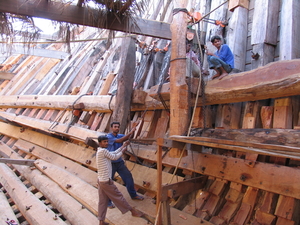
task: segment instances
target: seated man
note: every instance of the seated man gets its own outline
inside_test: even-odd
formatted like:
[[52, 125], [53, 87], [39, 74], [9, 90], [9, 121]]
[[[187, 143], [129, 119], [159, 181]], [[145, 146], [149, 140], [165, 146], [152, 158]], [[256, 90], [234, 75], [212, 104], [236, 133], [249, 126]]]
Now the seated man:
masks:
[[230, 49], [228, 45], [222, 43], [221, 37], [217, 36], [213, 36], [211, 39], [212, 44], [217, 48], [217, 50], [214, 54], [208, 51], [206, 53], [208, 56], [209, 69], [214, 69], [216, 72], [212, 79], [219, 77], [219, 80], [226, 76], [231, 72], [234, 67], [234, 56]]

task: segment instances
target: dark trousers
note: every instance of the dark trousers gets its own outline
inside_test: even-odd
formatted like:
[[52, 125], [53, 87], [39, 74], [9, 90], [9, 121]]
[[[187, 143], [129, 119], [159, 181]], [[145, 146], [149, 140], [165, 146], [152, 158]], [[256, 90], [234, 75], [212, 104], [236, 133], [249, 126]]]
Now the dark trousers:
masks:
[[134, 188], [134, 181], [131, 173], [125, 165], [124, 161], [120, 161], [122, 162], [112, 163], [112, 179], [117, 171], [118, 175], [119, 174], [125, 184], [126, 187], [128, 192], [131, 197], [132, 198], [137, 196], [136, 190]]
[[106, 182], [99, 182], [98, 180], [98, 192], [99, 196], [98, 211], [98, 219], [104, 221], [106, 216], [107, 210], [107, 206], [109, 199], [111, 199], [119, 210], [124, 214], [125, 213], [132, 209], [132, 208], [125, 199], [122, 194], [117, 188], [113, 181], [114, 180], [110, 180]]

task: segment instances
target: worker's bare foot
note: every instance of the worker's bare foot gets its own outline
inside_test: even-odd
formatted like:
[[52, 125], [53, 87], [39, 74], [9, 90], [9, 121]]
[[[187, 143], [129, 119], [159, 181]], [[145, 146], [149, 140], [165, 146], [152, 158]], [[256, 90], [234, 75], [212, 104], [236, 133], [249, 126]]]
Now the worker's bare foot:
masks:
[[100, 222], [99, 220], [99, 225], [108, 225], [110, 224], [102, 220]]
[[144, 214], [138, 210], [137, 211], [134, 207], [131, 211], [130, 209], [132, 216], [137, 217], [142, 217]]
[[218, 73], [216, 74], [211, 78], [214, 79], [220, 76], [220, 74]]
[[227, 73], [223, 73], [219, 76], [219, 80], [220, 80], [229, 74]]

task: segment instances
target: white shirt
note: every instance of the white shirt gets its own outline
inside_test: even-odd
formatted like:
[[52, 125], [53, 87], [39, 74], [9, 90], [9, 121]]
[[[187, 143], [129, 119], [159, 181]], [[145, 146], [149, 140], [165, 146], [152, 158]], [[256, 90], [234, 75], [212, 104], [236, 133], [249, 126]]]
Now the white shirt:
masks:
[[112, 169], [111, 160], [115, 160], [121, 157], [123, 153], [122, 152], [122, 147], [113, 152], [109, 152], [108, 150], [104, 148], [98, 147], [96, 157], [97, 168], [98, 174], [98, 178], [100, 182], [105, 182], [111, 179], [112, 173]]

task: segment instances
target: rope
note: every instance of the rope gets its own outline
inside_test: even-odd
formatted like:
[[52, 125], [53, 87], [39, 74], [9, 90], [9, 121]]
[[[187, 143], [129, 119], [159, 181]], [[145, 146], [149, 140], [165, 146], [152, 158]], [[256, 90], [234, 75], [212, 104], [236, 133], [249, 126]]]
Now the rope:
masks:
[[198, 23], [204, 19], [206, 17], [219, 8], [223, 5], [227, 3], [229, 0], [227, 0], [221, 4], [217, 7], [205, 15], [199, 20], [196, 22], [195, 22], [189, 26], [192, 26]]

